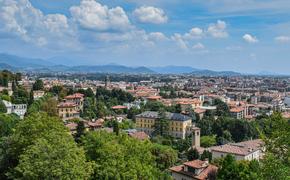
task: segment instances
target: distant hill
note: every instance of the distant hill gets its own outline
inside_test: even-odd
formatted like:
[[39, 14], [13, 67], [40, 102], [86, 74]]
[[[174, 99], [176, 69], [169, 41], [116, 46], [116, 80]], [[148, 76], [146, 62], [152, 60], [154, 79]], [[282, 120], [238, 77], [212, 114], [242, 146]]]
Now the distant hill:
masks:
[[162, 67], [148, 67], [152, 70], [157, 73], [162, 74], [178, 74], [191, 73], [191, 72], [199, 70], [200, 69], [193, 68], [189, 66], [166, 66]]
[[239, 76], [243, 74], [237, 72], [231, 71], [220, 71], [204, 70], [196, 70], [198, 71], [194, 71], [189, 74], [200, 76]]
[[15, 71], [16, 69], [16, 68], [9, 65], [5, 63], [0, 63], [0, 70], [4, 70]]
[[150, 68], [142, 67], [130, 67], [119, 65], [100, 65], [98, 66], [75, 66], [68, 69], [67, 70], [67, 71], [74, 72], [81, 72], [98, 73], [146, 73], [150, 74], [155, 72], [149, 69]]
[[189, 74], [199, 76], [238, 76], [242, 74], [236, 72], [230, 71], [214, 71], [205, 69], [201, 69], [193, 68], [189, 66], [166, 66], [162, 67], [150, 67], [150, 69], [160, 74]]
[[[115, 64], [99, 65], [83, 65], [75, 66], [77, 60], [70, 64], [68, 63], [71, 62], [63, 57], [64, 62], [59, 62], [56, 58], [54, 63], [53, 59], [45, 60], [43, 59], [27, 58], [11, 55], [3, 53], [0, 53], [0, 69], [5, 69], [13, 71], [18, 71], [43, 72], [47, 73], [48, 72], [65, 72], [88, 73], [129, 73], [158, 74], [190, 74], [200, 76], [237, 76], [242, 74], [236, 72], [230, 71], [220, 71], [205, 70], [193, 68], [189, 66], [175, 66], [153, 67], [132, 67]], [[65, 65], [61, 63], [66, 62]]]
[[0, 63], [2, 63], [6, 64], [10, 66], [24, 68], [34, 68], [42, 66], [49, 66], [54, 65], [50, 62], [46, 61], [42, 59], [26, 58], [12, 55], [3, 53], [0, 53]]

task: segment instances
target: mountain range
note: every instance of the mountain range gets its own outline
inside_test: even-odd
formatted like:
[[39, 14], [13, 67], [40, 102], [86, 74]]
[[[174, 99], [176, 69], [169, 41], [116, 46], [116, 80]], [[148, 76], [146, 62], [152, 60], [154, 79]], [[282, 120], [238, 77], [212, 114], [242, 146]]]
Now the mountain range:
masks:
[[69, 60], [62, 61], [62, 64], [56, 64], [55, 58], [43, 60], [45, 59], [26, 58], [8, 54], [0, 53], [0, 69], [5, 69], [13, 71], [17, 71], [44, 72], [64, 72], [87, 73], [128, 73], [135, 74], [139, 73], [148, 74], [189, 74], [203, 76], [237, 76], [242, 74], [236, 72], [230, 71], [215, 71], [204, 69], [198, 69], [188, 66], [174, 66], [152, 67], [146, 67], [142, 66], [138, 67], [132, 67], [115, 64], [99, 65], [79, 65], [69, 66]]

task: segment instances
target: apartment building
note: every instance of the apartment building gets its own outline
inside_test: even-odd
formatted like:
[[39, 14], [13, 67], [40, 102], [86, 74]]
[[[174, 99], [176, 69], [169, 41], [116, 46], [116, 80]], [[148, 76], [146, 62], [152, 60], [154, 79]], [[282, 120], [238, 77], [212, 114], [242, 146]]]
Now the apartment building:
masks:
[[59, 104], [58, 103], [57, 109], [58, 107], [58, 111], [59, 117], [63, 120], [68, 120], [76, 118], [79, 118], [80, 117], [80, 113], [78, 109], [78, 107], [75, 103], [69, 102], [63, 102]]
[[241, 107], [234, 107], [236, 108], [231, 108], [230, 111], [231, 116], [234, 118], [239, 119], [243, 119], [245, 116], [245, 108]]
[[[174, 136], [172, 137], [184, 139], [185, 137], [191, 133], [192, 121], [191, 117], [182, 114], [176, 113], [171, 113], [167, 112], [165, 113], [165, 117], [169, 122], [169, 135]], [[147, 111], [136, 116], [136, 126], [137, 130], [142, 131], [150, 135], [154, 132], [155, 123], [160, 117], [159, 118], [159, 113], [154, 111]]]
[[83, 109], [84, 99], [84, 95], [80, 93], [75, 93], [75, 94], [67, 96], [64, 98], [65, 102], [69, 103], [73, 103], [76, 104], [77, 109], [80, 111], [84, 110]]

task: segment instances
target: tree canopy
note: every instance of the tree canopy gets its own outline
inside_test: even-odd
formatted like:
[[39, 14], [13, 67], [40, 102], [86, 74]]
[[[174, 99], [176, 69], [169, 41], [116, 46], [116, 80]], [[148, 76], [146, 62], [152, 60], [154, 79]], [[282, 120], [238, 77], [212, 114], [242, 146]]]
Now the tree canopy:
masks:
[[61, 179], [65, 176], [65, 179], [87, 179], [90, 174], [91, 164], [86, 162], [84, 151], [75, 144], [74, 140], [67, 129], [57, 117], [51, 117], [44, 113], [35, 113], [27, 117], [16, 125], [15, 131], [9, 136], [3, 139], [0, 150], [1, 154], [0, 163], [1, 167], [1, 177], [5, 178], [9, 177], [15, 179]]
[[[140, 141], [130, 137], [128, 135], [120, 133], [119, 136], [112, 133], [108, 133], [104, 131], [100, 131], [98, 132], [90, 132], [83, 136], [82, 141], [82, 145], [86, 152], [87, 158], [95, 163], [94, 170], [93, 179], [152, 179], [161, 178], [167, 176], [161, 171], [172, 165], [176, 160], [176, 153], [168, 147], [169, 148], [164, 147], [160, 145], [154, 145], [148, 141]], [[156, 163], [160, 163], [158, 167]]]

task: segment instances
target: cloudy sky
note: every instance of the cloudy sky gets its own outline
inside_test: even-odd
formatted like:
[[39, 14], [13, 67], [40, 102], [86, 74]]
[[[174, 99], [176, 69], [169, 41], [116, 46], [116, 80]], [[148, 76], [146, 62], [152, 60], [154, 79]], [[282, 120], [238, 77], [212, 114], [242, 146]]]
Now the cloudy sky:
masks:
[[71, 60], [72, 63], [83, 64], [105, 64], [114, 63], [133, 66], [151, 66], [182, 65], [215, 70], [231, 70], [241, 72], [255, 73], [264, 71], [290, 74], [290, 0], [169, 0], [63, 0], [0, 0], [0, 52], [27, 57], [48, 58], [57, 60], [62, 59]]

